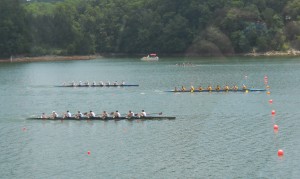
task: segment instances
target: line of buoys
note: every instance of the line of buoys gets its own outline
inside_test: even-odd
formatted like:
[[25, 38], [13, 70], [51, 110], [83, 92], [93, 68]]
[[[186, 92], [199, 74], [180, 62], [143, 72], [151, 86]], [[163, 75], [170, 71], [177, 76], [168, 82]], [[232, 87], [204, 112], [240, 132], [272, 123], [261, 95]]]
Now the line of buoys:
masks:
[[[269, 95], [272, 93], [269, 91], [270, 87], [268, 84], [268, 77], [266, 74], [264, 77], [264, 82], [266, 86], [266, 90], [267, 89], [269, 90], [265, 93], [268, 95]], [[283, 157], [284, 153], [285, 152], [281, 149], [280, 148], [277, 152], [278, 157]], [[279, 127], [276, 123], [273, 125], [273, 129], [275, 133], [278, 133]], [[271, 112], [271, 115], [274, 117], [276, 113], [277, 112], [273, 109]], [[269, 104], [273, 104], [273, 99], [269, 99]]]

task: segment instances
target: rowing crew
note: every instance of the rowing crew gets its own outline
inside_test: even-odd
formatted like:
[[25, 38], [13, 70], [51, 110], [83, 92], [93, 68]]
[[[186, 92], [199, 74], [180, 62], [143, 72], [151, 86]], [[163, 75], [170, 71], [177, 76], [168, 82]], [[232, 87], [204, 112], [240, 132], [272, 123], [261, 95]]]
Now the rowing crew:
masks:
[[[104, 111], [98, 116], [96, 116], [96, 115], [93, 111], [82, 113], [79, 111], [73, 117], [72, 115], [70, 111], [69, 110], [61, 116], [63, 117], [61, 118], [72, 118], [72, 117], [79, 119], [84, 117], [89, 118], [91, 118], [100, 117], [104, 119], [108, 117], [116, 118], [120, 118], [121, 116], [121, 115], [117, 109], [115, 112], [108, 113], [105, 111]], [[141, 113], [133, 114], [135, 113], [130, 110], [129, 111], [126, 115], [126, 117], [130, 118], [133, 117], [138, 117], [138, 118], [142, 117], [146, 117], [147, 115], [145, 111], [143, 110], [142, 109]], [[39, 117], [45, 119], [49, 118], [54, 119], [59, 117], [59, 116], [54, 110], [50, 116], [48, 116], [44, 113]]]
[[[116, 86], [125, 85], [125, 81], [123, 81], [120, 83], [119, 83], [116, 81], [112, 83], [109, 81], [105, 82], [101, 81], [98, 83], [95, 82], [97, 81], [93, 81], [90, 85], [89, 81], [84, 82], [80, 81], [79, 82], [77, 85], [74, 81], [70, 83], [70, 85], [75, 87], [76, 86], [98, 86], [96, 85], [103, 86], [107, 86], [114, 85]], [[64, 81], [63, 85], [66, 86], [66, 84]]]
[[[219, 86], [221, 85], [217, 85], [215, 89], [217, 91], [218, 91], [222, 90], [227, 91], [231, 90], [236, 91], [239, 89], [237, 85], [235, 85], [231, 88], [227, 85], [224, 86], [223, 89]], [[175, 87], [174, 91], [179, 91], [177, 92], [182, 91], [186, 91], [186, 89], [183, 85], [180, 90], [177, 89], [177, 87]], [[214, 88], [210, 85], [205, 89], [208, 91], [212, 91], [213, 89]], [[195, 90], [194, 86], [191, 86], [189, 90], [189, 91], [193, 92]], [[200, 87], [199, 85], [198, 90], [201, 91], [205, 90], [201, 85]], [[247, 86], [243, 84], [242, 88], [243, 90], [247, 90]]]

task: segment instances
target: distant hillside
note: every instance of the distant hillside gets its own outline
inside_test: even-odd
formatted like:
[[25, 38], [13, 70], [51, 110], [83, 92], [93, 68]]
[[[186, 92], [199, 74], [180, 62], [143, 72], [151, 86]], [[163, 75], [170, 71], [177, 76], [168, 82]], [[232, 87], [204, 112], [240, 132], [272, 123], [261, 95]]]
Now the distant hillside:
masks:
[[0, 56], [4, 57], [16, 54], [39, 55], [81, 55], [99, 53], [146, 53], [153, 52], [169, 54], [214, 55], [230, 55], [253, 52], [280, 51], [291, 49], [300, 50], [300, 0], [208, 0], [204, 1], [194, 0], [74, 0], [67, 0], [54, 3], [59, 0], [33, 0], [28, 2], [16, 0], [0, 0]]

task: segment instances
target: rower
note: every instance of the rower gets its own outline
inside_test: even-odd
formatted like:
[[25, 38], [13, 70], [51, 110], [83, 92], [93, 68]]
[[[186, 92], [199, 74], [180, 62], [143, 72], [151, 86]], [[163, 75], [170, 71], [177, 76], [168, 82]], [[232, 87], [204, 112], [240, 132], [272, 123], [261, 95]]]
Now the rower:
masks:
[[141, 113], [140, 112], [140, 117], [146, 117], [147, 115], [145, 111], [143, 109]]
[[85, 85], [88, 86], [89, 86], [89, 81], [85, 82]]
[[78, 113], [74, 116], [79, 119], [83, 117], [83, 115], [79, 110]]
[[78, 86], [82, 86], [82, 82], [80, 81], [79, 80]]
[[107, 81], [106, 85], [109, 86], [110, 86], [110, 81]]
[[58, 118], [58, 114], [54, 111], [52, 113], [52, 117], [53, 119]]
[[134, 114], [130, 109], [127, 115], [128, 118], [134, 117]]
[[229, 90], [229, 86], [227, 84], [224, 88], [225, 91], [228, 91]]
[[72, 116], [70, 112], [69, 113], [69, 109], [66, 113], [66, 115], [65, 113], [63, 118], [70, 118]]
[[210, 84], [207, 89], [208, 91], [212, 91], [212, 86]]
[[100, 81], [99, 84], [100, 86], [104, 86], [104, 85], [103, 81]]
[[125, 81], [123, 79], [121, 85], [125, 85]]
[[192, 86], [191, 85], [190, 92], [194, 92], [194, 87]]
[[75, 83], [74, 80], [71, 84], [73, 87], [77, 85]]
[[185, 91], [186, 89], [183, 85], [181, 88], [181, 91]]
[[46, 113], [42, 113], [41, 117], [39, 117], [44, 119], [48, 117], [44, 114]]
[[242, 88], [244, 89], [242, 90], [246, 90], [247, 88], [247, 86], [243, 84]]
[[199, 91], [202, 91], [203, 89], [200, 85], [198, 88]]
[[96, 86], [96, 82], [94, 81], [93, 80], [92, 86]]
[[96, 117], [95, 113], [92, 111], [90, 111], [90, 113], [88, 115], [89, 118], [93, 118]]
[[116, 81], [112, 84], [115, 86], [117, 86], [117, 81]]
[[102, 118], [104, 119], [108, 117], [108, 113], [105, 111], [103, 111], [101, 115], [101, 119]]
[[220, 89], [220, 85], [217, 85], [216, 90], [217, 91], [221, 90]]
[[121, 115], [118, 111], [118, 109], [114, 114], [113, 118], [120, 118], [121, 116]]
[[234, 85], [233, 88], [234, 91], [237, 91], [238, 90], [238, 86], [236, 85]]

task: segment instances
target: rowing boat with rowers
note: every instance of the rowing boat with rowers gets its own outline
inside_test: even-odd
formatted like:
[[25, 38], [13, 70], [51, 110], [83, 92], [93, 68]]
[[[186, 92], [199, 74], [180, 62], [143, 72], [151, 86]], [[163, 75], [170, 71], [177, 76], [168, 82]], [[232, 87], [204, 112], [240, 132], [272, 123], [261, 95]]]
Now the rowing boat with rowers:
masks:
[[161, 120], [165, 119], [172, 120], [176, 119], [176, 117], [166, 116], [147, 116], [145, 117], [120, 117], [116, 118], [112, 117], [104, 117], [106, 118], [98, 117], [90, 117], [92, 118], [84, 117], [79, 118], [75, 117], [70, 117], [62, 118], [64, 117], [50, 118], [45, 118], [35, 117], [27, 118], [27, 120], [105, 120], [103, 121], [110, 120]]
[[113, 84], [107, 85], [109, 84], [106, 84], [102, 85], [58, 85], [54, 87], [136, 87], [140, 85], [137, 84], [121, 84], [115, 85], [117, 84]]
[[181, 92], [255, 92], [266, 91], [266, 89], [258, 89], [254, 88], [250, 88], [248, 89], [242, 89], [232, 90], [234, 89], [226, 90], [222, 89], [218, 90], [212, 89], [214, 90], [209, 90], [205, 89], [201, 90], [195, 90], [197, 89], [193, 90], [169, 90], [164, 92], [176, 92], [180, 93]]

